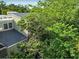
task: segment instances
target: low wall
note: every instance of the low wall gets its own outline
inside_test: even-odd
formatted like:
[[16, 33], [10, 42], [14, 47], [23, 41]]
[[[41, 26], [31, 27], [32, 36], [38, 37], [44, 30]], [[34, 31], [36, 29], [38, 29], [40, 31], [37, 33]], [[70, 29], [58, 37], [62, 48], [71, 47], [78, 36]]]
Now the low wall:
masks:
[[7, 50], [8, 54], [8, 58], [12, 58], [12, 54], [11, 56], [12, 53], [15, 54], [19, 52], [18, 48], [18, 44], [22, 43], [28, 40], [26, 40], [25, 38], [25, 40], [18, 42], [17, 43], [13, 45], [8, 47]]
[[6, 58], [7, 56], [7, 48], [5, 47], [1, 48], [0, 49], [0, 58]]

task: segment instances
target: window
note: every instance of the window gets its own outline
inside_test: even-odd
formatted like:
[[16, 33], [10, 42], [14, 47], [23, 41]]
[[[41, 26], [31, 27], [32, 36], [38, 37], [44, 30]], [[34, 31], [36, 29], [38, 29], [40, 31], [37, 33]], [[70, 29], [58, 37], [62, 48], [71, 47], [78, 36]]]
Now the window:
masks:
[[4, 29], [8, 29], [8, 25], [6, 24], [4, 24]]
[[9, 23], [9, 28], [12, 28], [12, 23]]

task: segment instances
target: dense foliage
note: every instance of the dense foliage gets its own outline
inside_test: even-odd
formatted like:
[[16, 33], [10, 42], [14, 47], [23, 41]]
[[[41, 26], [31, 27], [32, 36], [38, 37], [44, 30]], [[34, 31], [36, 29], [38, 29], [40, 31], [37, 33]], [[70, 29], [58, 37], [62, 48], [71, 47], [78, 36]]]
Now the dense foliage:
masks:
[[11, 4], [7, 5], [4, 1], [0, 1], [0, 14], [7, 14], [8, 11], [12, 11], [21, 12], [26, 12], [24, 13], [29, 12], [29, 9], [27, 5], [23, 6], [24, 5], [17, 5]]
[[45, 59], [48, 58], [70, 58], [74, 59], [75, 58], [79, 58], [79, 45], [78, 47], [79, 43], [79, 7], [78, 3], [79, 5], [79, 0], [47, 0], [43, 2], [39, 2], [37, 7], [33, 8], [30, 12], [28, 16], [24, 17], [23, 17], [21, 21], [19, 21], [19, 25], [21, 26], [22, 30], [25, 29], [27, 29], [28, 30], [30, 34], [29, 37], [29, 41], [21, 44], [19, 47], [21, 49], [19, 53], [17, 54], [21, 54], [17, 56], [17, 55], [14, 57], [20, 57], [18, 56], [26, 58], [28, 57], [32, 58], [36, 58], [37, 53], [38, 51], [39, 56], [38, 54], [37, 58], [41, 58], [40, 57]]

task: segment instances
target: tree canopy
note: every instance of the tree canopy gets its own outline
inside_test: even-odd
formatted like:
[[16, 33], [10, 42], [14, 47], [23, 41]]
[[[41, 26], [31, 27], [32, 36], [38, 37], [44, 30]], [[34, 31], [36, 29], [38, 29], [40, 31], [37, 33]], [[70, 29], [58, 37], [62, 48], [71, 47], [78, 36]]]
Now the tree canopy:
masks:
[[29, 12], [29, 8], [26, 4], [25, 6], [21, 5], [17, 5], [11, 4], [7, 5], [4, 1], [0, 1], [0, 14], [7, 14], [7, 11], [11, 11], [22, 12], [24, 13], [25, 11], [25, 13], [28, 12]]
[[[43, 59], [50, 58], [62, 58], [62, 59], [66, 58], [70, 58], [74, 59], [75, 58], [79, 58], [79, 46], [78, 48], [79, 42], [79, 16], [78, 18], [79, 14], [79, 7], [78, 3], [79, 5], [79, 0], [47, 0], [42, 2], [41, 0], [38, 4], [39, 5], [35, 7], [31, 10], [30, 11], [29, 15], [22, 18], [22, 20], [18, 22], [19, 26], [21, 26], [22, 30], [24, 29], [28, 30], [30, 34], [29, 39], [29, 41], [21, 44], [20, 47], [21, 45], [20, 49], [26, 49], [26, 50], [28, 53], [29, 57], [34, 58], [34, 56], [36, 53], [37, 51], [40, 54], [41, 58], [45, 58]], [[27, 58], [28, 57], [26, 51], [25, 54], [24, 54], [19, 55]], [[24, 50], [20, 51], [23, 52], [23, 51]], [[18, 55], [17, 57], [19, 57]]]

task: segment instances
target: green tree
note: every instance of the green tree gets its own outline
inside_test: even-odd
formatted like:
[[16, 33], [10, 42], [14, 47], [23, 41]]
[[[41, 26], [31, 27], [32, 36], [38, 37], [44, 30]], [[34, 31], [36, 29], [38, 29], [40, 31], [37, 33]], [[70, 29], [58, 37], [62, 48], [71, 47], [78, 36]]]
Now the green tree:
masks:
[[3, 14], [3, 9], [4, 9], [6, 4], [5, 3], [4, 1], [0, 1], [0, 14]]
[[[78, 6], [79, 0], [47, 0], [44, 2], [40, 2], [38, 6], [39, 7], [34, 7], [30, 12], [28, 16], [23, 17], [21, 21], [19, 21], [19, 25], [20, 25], [22, 29], [26, 29], [30, 32], [29, 41], [26, 43], [33, 44], [37, 45], [39, 43], [32, 42], [34, 41], [28, 42], [32, 39], [37, 39], [40, 43], [41, 41], [40, 46], [41, 44], [40, 48], [38, 48], [41, 52], [40, 53], [41, 57], [46, 59], [47, 58], [74, 58], [72, 59], [77, 58], [79, 57], [79, 46], [78, 48], [79, 42], [79, 36], [78, 32], [79, 34], [78, 29], [79, 29], [77, 21], [79, 20], [78, 13], [77, 13], [79, 10]], [[32, 56], [29, 57], [33, 57], [33, 56], [31, 52], [29, 50], [29, 54], [32, 55]], [[33, 50], [37, 51], [35, 50], [36, 48], [35, 46], [35, 49]], [[33, 46], [31, 47], [30, 45], [31, 49]], [[43, 9], [42, 7], [43, 5]], [[26, 46], [25, 44], [24, 46]], [[26, 49], [25, 47], [24, 49]], [[28, 49], [30, 49], [29, 47]]]
[[22, 13], [26, 13], [29, 12], [29, 8], [26, 4], [25, 6], [18, 4], [20, 5], [9, 4], [8, 6], [4, 1], [0, 1], [0, 14], [7, 14], [8, 11], [14, 11]]

